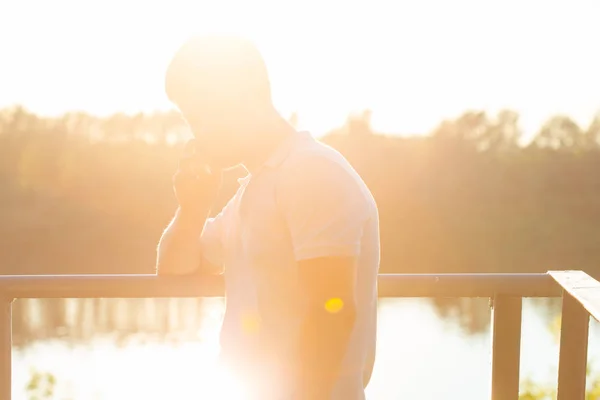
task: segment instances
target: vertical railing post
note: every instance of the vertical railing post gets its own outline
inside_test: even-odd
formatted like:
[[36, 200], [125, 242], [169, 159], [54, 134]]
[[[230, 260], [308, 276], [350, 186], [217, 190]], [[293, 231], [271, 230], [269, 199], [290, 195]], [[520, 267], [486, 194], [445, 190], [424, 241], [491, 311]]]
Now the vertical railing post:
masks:
[[562, 301], [562, 308], [559, 363], [558, 374], [558, 387], [557, 400], [584, 400], [586, 395], [587, 352], [588, 346], [589, 314], [577, 300], [571, 296], [568, 292], [564, 291]]
[[12, 346], [12, 299], [0, 298], [0, 380], [0, 400], [11, 400], [11, 390]]
[[492, 377], [492, 400], [518, 400], [519, 394], [519, 382], [520, 360], [522, 305], [522, 299], [519, 297], [510, 297], [501, 295], [497, 295], [492, 300]]

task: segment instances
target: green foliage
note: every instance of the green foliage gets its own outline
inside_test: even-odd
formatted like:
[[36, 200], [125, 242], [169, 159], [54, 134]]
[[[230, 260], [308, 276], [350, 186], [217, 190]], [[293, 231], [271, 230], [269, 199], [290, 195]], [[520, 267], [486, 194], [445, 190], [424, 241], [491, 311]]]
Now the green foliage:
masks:
[[[557, 390], [539, 386], [529, 379], [523, 380], [520, 385], [521, 387], [519, 396], [519, 400], [556, 400], [557, 396]], [[590, 375], [588, 369], [588, 388], [586, 394], [586, 400], [600, 400], [600, 377], [595, 377], [590, 382]]]
[[[527, 378], [520, 382], [520, 391], [519, 400], [555, 400], [557, 397], [557, 389], [545, 387], [538, 384]], [[600, 376], [592, 374], [594, 362], [588, 362], [586, 372], [588, 389], [586, 396], [586, 400], [600, 400]], [[560, 340], [560, 327], [561, 319], [559, 315], [551, 320], [548, 327], [557, 342]]]
[[532, 380], [527, 379], [522, 381], [520, 385], [520, 389], [519, 400], [556, 400], [556, 389], [551, 389], [545, 388], [535, 384]]
[[25, 389], [29, 400], [50, 400], [54, 399], [54, 395], [56, 384], [56, 378], [52, 373], [46, 372], [41, 372], [35, 369], [32, 369], [30, 378]]
[[[28, 396], [28, 400], [51, 400], [55, 399], [56, 378], [52, 373], [46, 372], [42, 372], [32, 369], [30, 378], [25, 389]], [[556, 400], [556, 389], [545, 388], [538, 385], [530, 379], [524, 379], [520, 385], [520, 389], [519, 400]], [[600, 400], [600, 377], [597, 377], [588, 383], [589, 388], [586, 395], [586, 400]], [[590, 377], [589, 370], [588, 370], [588, 381]]]

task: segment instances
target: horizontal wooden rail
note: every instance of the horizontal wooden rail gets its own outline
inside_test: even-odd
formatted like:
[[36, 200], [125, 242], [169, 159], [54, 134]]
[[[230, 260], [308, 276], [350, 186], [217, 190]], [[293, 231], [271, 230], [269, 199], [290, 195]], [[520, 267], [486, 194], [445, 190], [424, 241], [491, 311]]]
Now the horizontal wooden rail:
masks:
[[498, 295], [521, 297], [558, 297], [561, 293], [560, 289], [546, 273], [527, 273], [521, 274], [499, 273], [458, 273], [456, 274], [383, 274], [379, 276], [378, 287], [379, 297], [449, 297], [492, 298]]
[[[151, 298], [178, 297], [214, 297], [223, 296], [224, 290], [222, 276], [167, 276], [145, 275], [89, 275], [0, 275], [0, 296], [6, 298]], [[518, 274], [383, 274], [379, 275], [378, 288], [380, 297], [492, 297], [499, 294], [518, 297], [559, 297], [562, 291], [546, 273]]]
[[[379, 276], [378, 289], [380, 297], [480, 297], [493, 299], [492, 334], [492, 400], [517, 400], [518, 394], [522, 297], [549, 297], [560, 296], [562, 291], [549, 274], [384, 274]], [[184, 276], [128, 275], [24, 275], [20, 276], [0, 276], [0, 400], [11, 400], [11, 301], [16, 298], [144, 298], [167, 297], [216, 297], [224, 295], [224, 282], [221, 276]]]
[[138, 274], [126, 275], [128, 274], [108, 275], [84, 274], [86, 275], [12, 275], [0, 276], [0, 296], [11, 298], [134, 298], [197, 297], [218, 297], [224, 295], [224, 282], [221, 276], [210, 275], [170, 276], [163, 276]]

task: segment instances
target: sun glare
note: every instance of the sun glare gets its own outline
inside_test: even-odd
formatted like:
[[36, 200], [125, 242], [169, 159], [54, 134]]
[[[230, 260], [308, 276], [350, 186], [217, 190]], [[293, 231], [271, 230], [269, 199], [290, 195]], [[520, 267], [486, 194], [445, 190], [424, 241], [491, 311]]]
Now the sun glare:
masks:
[[[455, 117], [469, 108], [495, 110], [506, 107], [522, 112], [526, 131], [538, 126], [548, 115], [560, 111], [584, 120], [597, 111], [594, 96], [582, 96], [582, 87], [594, 94], [599, 60], [588, 50], [594, 47], [594, 21], [600, 2], [587, 0], [546, 2], [507, 0], [489, 3], [473, 0], [402, 2], [383, 0], [347, 2], [339, 1], [209, 0], [104, 1], [75, 1], [39, 2], [35, 0], [8, 0], [2, 14], [9, 16], [0, 25], [0, 37], [11, 38], [0, 43], [4, 61], [0, 67], [0, 107], [21, 102], [37, 114], [59, 114], [76, 109], [104, 115], [120, 111], [132, 113], [172, 107], [163, 92], [163, 74], [172, 52], [191, 34], [216, 32], [242, 35], [254, 41], [265, 55], [273, 86], [273, 97], [282, 114], [299, 113], [299, 127], [319, 135], [342, 124], [349, 112], [372, 108], [374, 129], [386, 132], [426, 133], [444, 118]], [[570, 76], [561, 83], [554, 76]], [[557, 20], [565, 29], [555, 30]], [[552, 89], [553, 96], [542, 95]], [[563, 52], [570, 57], [555, 57]]]
[[213, 400], [245, 400], [244, 389], [239, 381], [237, 381], [224, 367], [217, 367], [208, 379], [207, 379], [206, 394], [205, 398]]
[[343, 301], [339, 298], [330, 298], [332, 299], [327, 300], [324, 307], [325, 307], [326, 311], [333, 314], [337, 313], [342, 310], [344, 305]]

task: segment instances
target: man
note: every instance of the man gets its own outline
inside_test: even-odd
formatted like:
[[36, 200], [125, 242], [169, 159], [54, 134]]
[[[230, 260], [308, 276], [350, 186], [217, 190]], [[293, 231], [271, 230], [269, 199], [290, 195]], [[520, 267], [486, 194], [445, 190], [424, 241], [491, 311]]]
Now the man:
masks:
[[[340, 153], [312, 138], [309, 134], [295, 131], [272, 105], [269, 79], [262, 57], [252, 44], [240, 38], [209, 36], [194, 38], [185, 43], [174, 56], [166, 75], [166, 92], [188, 123], [195, 137], [174, 178], [174, 188], [179, 204], [175, 217], [162, 236], [158, 249], [158, 274], [184, 274], [198, 272], [224, 273], [226, 292], [226, 308], [221, 335], [221, 362], [238, 377], [249, 399], [272, 400], [357, 400], [365, 398], [364, 390], [371, 376], [375, 352], [377, 297], [377, 277], [379, 265], [379, 224], [376, 203], [363, 181]], [[249, 174], [240, 181], [240, 189], [216, 217], [207, 218], [218, 190], [221, 170], [242, 164]]]

